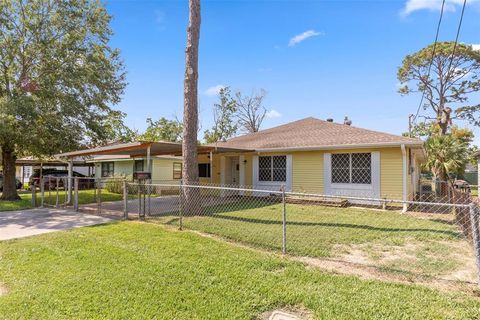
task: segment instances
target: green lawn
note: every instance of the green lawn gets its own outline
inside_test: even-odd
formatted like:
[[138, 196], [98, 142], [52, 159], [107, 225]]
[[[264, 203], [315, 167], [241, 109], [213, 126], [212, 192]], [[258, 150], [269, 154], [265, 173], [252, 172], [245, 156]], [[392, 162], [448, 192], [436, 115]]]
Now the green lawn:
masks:
[[0, 297], [0, 318], [5, 319], [235, 319], [255, 319], [258, 314], [279, 307], [301, 307], [311, 311], [317, 319], [480, 319], [480, 300], [462, 293], [443, 292], [416, 286], [361, 280], [355, 277], [330, 274], [278, 257], [248, 250], [190, 233], [167, 230], [158, 225], [133, 222], [122, 222], [113, 224], [42, 235], [18, 240], [0, 242], [0, 281], [8, 293]]
[[[21, 200], [17, 201], [0, 201], [0, 211], [20, 210], [32, 208], [31, 202], [32, 196], [31, 192], [24, 192], [20, 194]], [[79, 204], [85, 204], [92, 203], [96, 202], [94, 195], [95, 191], [93, 190], [79, 190]], [[102, 190], [101, 193], [102, 201], [117, 201], [123, 199], [123, 195]], [[45, 204], [55, 205], [57, 198], [57, 193], [54, 191], [49, 192], [45, 190]], [[66, 195], [65, 191], [59, 191], [58, 198], [61, 205], [66, 199]], [[37, 206], [40, 205], [40, 192], [37, 192]]]
[[[350, 261], [376, 265], [391, 271], [433, 276], [452, 273], [459, 268], [463, 268], [466, 262], [460, 255], [470, 260], [471, 249], [456, 226], [445, 221], [430, 219], [421, 219], [397, 212], [352, 208], [339, 208], [310, 205], [287, 204], [287, 253], [301, 256], [342, 258]], [[233, 240], [260, 247], [278, 251], [282, 249], [282, 204], [255, 203], [249, 199], [240, 202], [208, 207], [202, 216], [184, 217], [183, 225], [187, 228], [217, 235]], [[159, 222], [178, 225], [178, 218], [174, 216], [165, 216], [154, 219]], [[470, 276], [474, 277], [474, 269]]]

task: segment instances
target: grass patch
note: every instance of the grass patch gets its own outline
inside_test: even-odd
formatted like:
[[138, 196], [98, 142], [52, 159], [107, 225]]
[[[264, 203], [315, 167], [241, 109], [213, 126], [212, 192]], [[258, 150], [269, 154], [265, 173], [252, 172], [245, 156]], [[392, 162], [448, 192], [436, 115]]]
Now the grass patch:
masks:
[[[289, 254], [314, 257], [344, 257], [354, 250], [361, 250], [361, 254], [372, 264], [379, 262], [389, 267], [403, 267], [410, 271], [428, 275], [437, 275], [455, 270], [461, 263], [454, 254], [459, 246], [465, 246], [466, 250], [471, 250], [456, 226], [445, 222], [418, 218], [396, 212], [354, 208], [337, 208], [311, 205], [287, 204], [287, 250]], [[268, 249], [282, 250], [282, 204], [274, 203], [254, 206], [251, 200], [208, 207], [202, 216], [185, 217], [182, 224], [187, 228], [221, 236], [233, 240]], [[178, 217], [164, 216], [156, 220], [163, 223], [178, 224]], [[391, 252], [389, 259], [384, 259], [383, 253]], [[366, 262], [364, 261], [355, 261], [354, 257], [349, 256], [349, 262]], [[403, 253], [396, 260], [392, 255]]]
[[[31, 192], [27, 192], [23, 193], [19, 193], [21, 200], [15, 201], [0, 201], [0, 211], [4, 211], [19, 210], [28, 209], [32, 208], [32, 196]], [[79, 190], [79, 204], [87, 204], [96, 202], [95, 194], [95, 190]], [[101, 197], [103, 202], [114, 201], [118, 201], [123, 199], [123, 194], [113, 193], [103, 189], [101, 192]], [[57, 200], [57, 195], [56, 191], [50, 191], [52, 192], [45, 191], [45, 204], [55, 205]], [[66, 201], [66, 191], [60, 190], [58, 194], [59, 203], [61, 204]], [[37, 207], [41, 202], [41, 196], [39, 191], [36, 195], [37, 197]]]
[[316, 319], [478, 319], [480, 315], [480, 302], [475, 298], [459, 293], [450, 293], [414, 286], [362, 280], [354, 277], [335, 275], [305, 268], [302, 264], [236, 247], [187, 232], [168, 231], [158, 225], [124, 222], [43, 235], [0, 243], [0, 280], [8, 290], [8, 294], [0, 297], [0, 318], [17, 319], [71, 319], [136, 319], [140, 318], [177, 319], [253, 319], [259, 314], [278, 307], [299, 306], [312, 311]]

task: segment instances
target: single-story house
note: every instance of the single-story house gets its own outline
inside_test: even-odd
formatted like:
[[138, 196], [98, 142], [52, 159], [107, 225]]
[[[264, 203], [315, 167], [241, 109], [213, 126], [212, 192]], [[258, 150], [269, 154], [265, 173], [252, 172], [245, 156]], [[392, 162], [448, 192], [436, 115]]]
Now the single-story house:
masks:
[[[201, 182], [224, 185], [249, 186], [259, 189], [278, 189], [285, 185], [285, 190], [321, 194], [405, 200], [411, 200], [417, 191], [420, 172], [420, 165], [425, 156], [422, 140], [374, 131], [318, 119], [310, 117], [254, 133], [248, 134], [212, 144], [198, 146], [199, 175]], [[181, 156], [182, 149], [180, 143], [140, 141], [67, 153], [58, 156], [69, 158], [88, 155], [120, 155], [130, 157]], [[152, 170], [154, 181], [157, 174], [154, 166]], [[133, 168], [133, 162], [127, 166]]]

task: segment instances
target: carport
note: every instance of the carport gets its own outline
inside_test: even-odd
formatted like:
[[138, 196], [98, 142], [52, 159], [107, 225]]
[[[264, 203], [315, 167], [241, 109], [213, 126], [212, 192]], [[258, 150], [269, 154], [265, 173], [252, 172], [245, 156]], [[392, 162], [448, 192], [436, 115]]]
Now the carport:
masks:
[[[64, 153], [56, 155], [57, 158], [64, 159], [68, 164], [68, 196], [67, 201], [71, 204], [73, 186], [72, 182], [73, 162], [75, 158], [82, 157], [86, 158], [97, 155], [119, 155], [128, 156], [132, 158], [141, 157], [146, 158], [146, 171], [152, 173], [152, 164], [151, 157], [154, 156], [170, 155], [175, 156], [182, 156], [182, 143], [162, 141], [155, 142], [151, 141], [138, 141], [126, 143], [117, 143], [95, 148]], [[215, 145], [199, 145], [197, 148], [197, 154], [209, 154], [210, 167], [212, 167], [213, 154], [224, 153], [247, 152], [253, 152], [253, 150], [248, 150], [235, 148], [219, 147]]]

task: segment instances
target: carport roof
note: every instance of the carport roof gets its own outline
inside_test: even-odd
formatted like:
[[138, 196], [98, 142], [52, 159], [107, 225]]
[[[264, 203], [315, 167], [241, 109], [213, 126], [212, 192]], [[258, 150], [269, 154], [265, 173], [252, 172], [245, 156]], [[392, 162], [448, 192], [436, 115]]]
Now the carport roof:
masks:
[[[69, 158], [82, 156], [105, 155], [127, 155], [131, 157], [135, 157], [146, 156], [148, 147], [150, 147], [150, 156], [167, 155], [182, 155], [182, 144], [180, 143], [161, 141], [157, 142], [147, 141], [135, 141], [137, 142], [123, 143], [117, 143], [95, 148], [57, 154], [56, 157]], [[240, 152], [248, 152], [253, 150], [225, 147], [217, 147], [213, 145], [199, 145], [197, 149], [198, 154], [203, 154], [212, 152], [217, 153]]]

